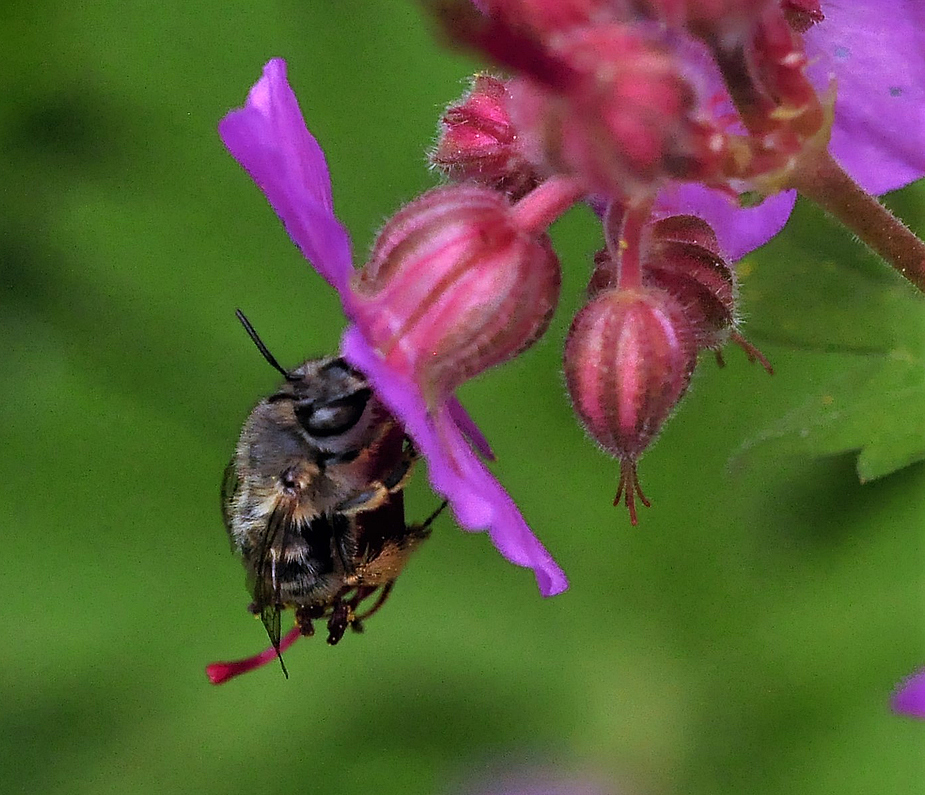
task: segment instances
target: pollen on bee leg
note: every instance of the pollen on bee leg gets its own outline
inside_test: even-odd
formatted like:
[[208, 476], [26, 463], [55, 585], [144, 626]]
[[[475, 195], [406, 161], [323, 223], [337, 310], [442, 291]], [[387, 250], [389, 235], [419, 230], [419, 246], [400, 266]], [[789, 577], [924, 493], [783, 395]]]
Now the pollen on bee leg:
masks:
[[[388, 598], [394, 586], [394, 580], [387, 583], [383, 586], [375, 603], [364, 613], [357, 616], [354, 623], [355, 628], [359, 622], [364, 621], [377, 612], [384, 604]], [[371, 595], [375, 590], [374, 588], [369, 595]]]
[[299, 629], [302, 636], [309, 637], [313, 636], [315, 631], [313, 624], [313, 619], [320, 618], [319, 613], [310, 606], [299, 606], [295, 612], [296, 625]]
[[278, 650], [272, 646], [260, 653], [251, 657], [236, 661], [212, 663], [206, 667], [206, 674], [212, 684], [222, 684], [240, 675], [261, 667], [275, 660], [299, 638], [301, 634], [300, 628], [297, 626], [292, 628], [281, 641]]
[[332, 646], [337, 644], [343, 637], [348, 627], [352, 621], [353, 615], [350, 605], [342, 600], [338, 599], [334, 604], [332, 610], [327, 626], [329, 632], [327, 643]]
[[631, 523], [634, 527], [638, 524], [635, 500], [637, 496], [642, 504], [646, 507], [651, 507], [651, 503], [644, 494], [639, 483], [635, 460], [623, 459], [621, 463], [619, 484], [613, 502], [614, 507], [620, 504], [621, 496], [630, 514]]

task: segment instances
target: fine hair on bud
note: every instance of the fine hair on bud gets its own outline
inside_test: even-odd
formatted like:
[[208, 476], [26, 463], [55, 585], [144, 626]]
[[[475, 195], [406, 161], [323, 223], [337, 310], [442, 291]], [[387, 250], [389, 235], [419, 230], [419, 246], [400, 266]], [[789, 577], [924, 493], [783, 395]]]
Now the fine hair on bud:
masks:
[[507, 110], [508, 94], [507, 81], [483, 72], [473, 77], [469, 91], [459, 100], [449, 105], [441, 118], [438, 140], [435, 147], [429, 154], [430, 164], [448, 179], [457, 182], [474, 182], [499, 191], [516, 201], [535, 187], [540, 179], [534, 167], [523, 155], [519, 136]]
[[403, 208], [386, 224], [375, 242], [369, 260], [354, 280], [352, 312], [367, 339], [392, 366], [417, 380], [431, 404], [448, 395], [455, 387], [488, 368], [518, 356], [546, 331], [558, 300], [561, 278], [558, 260], [546, 235], [520, 229], [508, 199], [495, 191], [475, 185], [456, 185], [433, 189]]
[[635, 289], [606, 289], [596, 295], [576, 314], [565, 345], [564, 365], [567, 387], [577, 415], [590, 436], [604, 449], [620, 461], [620, 479], [614, 502], [624, 501], [633, 524], [637, 524], [636, 497], [648, 506], [637, 477], [637, 461], [652, 442], [688, 387], [696, 362], [697, 349], [694, 331], [677, 299], [661, 289], [646, 285]]

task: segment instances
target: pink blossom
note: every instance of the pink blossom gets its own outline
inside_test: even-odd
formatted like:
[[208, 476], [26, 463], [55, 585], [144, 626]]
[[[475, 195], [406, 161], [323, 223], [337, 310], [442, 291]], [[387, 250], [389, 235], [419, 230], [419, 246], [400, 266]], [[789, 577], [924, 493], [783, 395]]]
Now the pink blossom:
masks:
[[487, 530], [494, 544], [510, 562], [533, 569], [542, 595], [549, 596], [564, 591], [568, 583], [562, 571], [529, 528], [513, 501], [491, 474], [474, 450], [489, 458], [492, 452], [480, 431], [452, 395], [442, 395], [437, 405], [428, 404], [419, 384], [406, 372], [389, 364], [366, 336], [371, 317], [357, 317], [352, 308], [358, 306], [351, 282], [354, 276], [348, 235], [334, 214], [330, 179], [323, 152], [306, 127], [296, 98], [287, 81], [285, 61], [275, 58], [266, 64], [262, 76], [250, 91], [245, 107], [229, 112], [219, 125], [219, 132], [228, 149], [261, 188], [289, 234], [315, 269], [338, 291], [350, 322], [341, 346], [344, 357], [369, 377], [381, 399], [403, 424], [421, 454], [428, 460], [430, 478], [435, 490], [447, 497], [460, 525], [466, 530]]
[[[823, 101], [835, 90], [835, 102], [829, 149], [837, 161], [868, 193], [877, 194], [895, 190], [925, 175], [925, 5], [918, 0], [822, 0], [817, 4], [808, 0], [779, 0], [790, 21], [799, 15], [806, 29], [797, 28], [802, 35], [808, 78]], [[787, 190], [768, 197], [756, 206], [740, 207], [730, 190], [718, 190], [696, 181], [679, 181], [666, 184], [659, 193], [654, 212], [657, 217], [680, 214], [699, 215], [716, 229], [723, 255], [733, 262], [768, 241], [784, 226], [795, 203], [796, 191]], [[722, 78], [703, 45], [677, 28], [665, 33], [665, 40], [683, 68], [683, 72], [699, 89], [701, 107], [715, 118], [736, 117]], [[688, 5], [699, 13], [718, 5], [652, 0], [652, 8], [685, 9]], [[484, 13], [495, 14], [500, 7], [513, 14], [517, 4], [511, 0], [495, 0], [491, 3], [475, 3]], [[613, 2], [608, 5], [618, 15], [626, 13], [627, 4]], [[744, 2], [741, 8], [758, 10], [765, 4]], [[489, 53], [497, 59], [497, 49]]]

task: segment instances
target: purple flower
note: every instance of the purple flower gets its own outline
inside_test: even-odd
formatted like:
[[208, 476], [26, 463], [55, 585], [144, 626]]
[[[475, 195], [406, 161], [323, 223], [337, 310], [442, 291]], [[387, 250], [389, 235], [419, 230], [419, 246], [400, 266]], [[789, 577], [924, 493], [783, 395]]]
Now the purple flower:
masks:
[[[834, 86], [837, 93], [829, 149], [844, 169], [870, 194], [883, 194], [925, 176], [925, 5], [919, 0], [822, 0], [820, 7], [825, 19], [812, 26], [804, 35], [810, 79], [822, 97]], [[796, 191], [786, 191], [768, 198], [756, 208], [740, 209], [719, 192], [693, 183], [673, 184], [659, 194], [658, 214], [687, 213], [698, 215], [713, 225], [725, 255], [734, 261], [771, 239], [784, 225], [795, 203]], [[721, 81], [717, 72], [710, 76], [697, 58], [697, 70], [715, 87]], [[730, 109], [730, 101], [721, 105]]]
[[[868, 193], [883, 194], [925, 176], [925, 22], [925, 5], [917, 0], [852, 0], [821, 0], [824, 18], [804, 34], [810, 79], [823, 97], [834, 84], [836, 99], [829, 149], [839, 163]], [[757, 207], [740, 209], [722, 193], [694, 183], [673, 183], [660, 193], [657, 208], [658, 215], [683, 213], [699, 215], [715, 229], [722, 249], [729, 259], [736, 260], [768, 241], [783, 228], [795, 203], [796, 191], [785, 191], [766, 199]], [[700, 79], [716, 91], [722, 79], [699, 57], [693, 59]], [[727, 109], [732, 107], [727, 99], [716, 104]]]
[[925, 719], [925, 667], [903, 681], [894, 693], [891, 700], [892, 710], [916, 718]]
[[824, 92], [834, 81], [836, 96], [830, 151], [846, 171], [869, 193], [880, 194], [903, 186], [925, 175], [925, 5], [919, 0], [822, 0], [821, 6], [825, 19], [805, 33], [810, 76], [819, 91]]
[[567, 578], [529, 528], [512, 500], [474, 452], [490, 458], [492, 451], [476, 425], [452, 396], [442, 398], [437, 405], [428, 405], [418, 383], [405, 372], [390, 366], [367, 339], [365, 325], [370, 318], [358, 317], [351, 308], [358, 305], [350, 283], [354, 274], [348, 234], [334, 215], [330, 179], [323, 152], [306, 127], [295, 96], [287, 82], [285, 61], [275, 58], [266, 64], [263, 74], [251, 90], [244, 107], [230, 112], [219, 125], [219, 132], [228, 149], [261, 188], [289, 234], [316, 270], [338, 291], [351, 325], [344, 334], [342, 349], [344, 357], [368, 376], [379, 396], [401, 422], [428, 463], [430, 480], [435, 490], [447, 497], [460, 525], [467, 530], [487, 530], [495, 545], [510, 562], [533, 569], [542, 595], [553, 596], [567, 589]]
[[[804, 15], [808, 29], [802, 34], [808, 63], [807, 76], [823, 100], [834, 86], [836, 97], [829, 149], [837, 161], [869, 194], [883, 194], [925, 176], [925, 3], [917, 0], [819, 0], [818, 13]], [[791, 189], [771, 196], [755, 207], [739, 208], [728, 191], [713, 190], [695, 181], [677, 181], [661, 190], [654, 211], [656, 218], [678, 213], [699, 215], [715, 229], [724, 255], [734, 261], [767, 242], [783, 228], [795, 204], [796, 192]], [[715, 118], [734, 118], [733, 106], [715, 63], [703, 44], [676, 28], [664, 31], [663, 45], [672, 52], [684, 74], [697, 89], [701, 109]], [[781, 0], [780, 5], [788, 10], [813, 8], [812, 0], [796, 3]], [[517, 4], [498, 0], [497, 6], [511, 14], [521, 13]], [[492, 6], [472, 0], [483, 13], [493, 13]]]

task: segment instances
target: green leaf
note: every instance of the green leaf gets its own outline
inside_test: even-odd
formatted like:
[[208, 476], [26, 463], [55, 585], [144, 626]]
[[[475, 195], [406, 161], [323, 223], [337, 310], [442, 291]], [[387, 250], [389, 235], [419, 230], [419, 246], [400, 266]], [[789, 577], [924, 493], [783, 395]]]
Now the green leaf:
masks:
[[800, 405], [746, 443], [736, 458], [757, 449], [777, 455], [829, 455], [858, 451], [857, 470], [862, 483], [883, 476], [925, 458], [925, 360], [898, 350], [887, 355], [859, 356], [855, 365], [827, 387], [814, 392]]
[[806, 385], [812, 390], [804, 402], [744, 444], [739, 456], [761, 452], [776, 455], [827, 455], [858, 451], [857, 470], [862, 483], [883, 476], [925, 458], [925, 298], [847, 235], [818, 234], [828, 222], [816, 209], [802, 206], [792, 229], [760, 254], [740, 264], [743, 306], [754, 316], [746, 328], [751, 336], [800, 350], [846, 354], [841, 375], [823, 387]]

